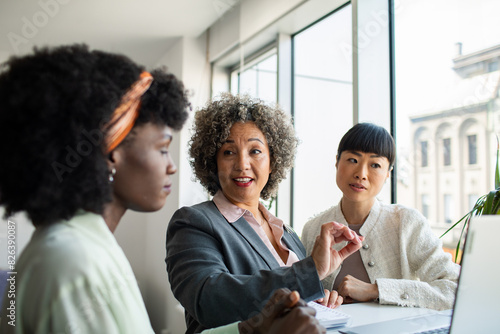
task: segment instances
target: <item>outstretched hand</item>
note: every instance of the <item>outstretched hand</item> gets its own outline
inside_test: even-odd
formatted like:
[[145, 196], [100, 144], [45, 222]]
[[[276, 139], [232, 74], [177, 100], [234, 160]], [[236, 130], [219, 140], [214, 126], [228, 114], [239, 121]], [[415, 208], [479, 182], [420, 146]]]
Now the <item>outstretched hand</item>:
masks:
[[[346, 226], [335, 222], [330, 222], [322, 225], [320, 234], [316, 239], [311, 255], [315, 263], [320, 280], [322, 280], [339, 267], [343, 260], [361, 248], [364, 237], [358, 235]], [[349, 243], [339, 251], [332, 248], [333, 245], [346, 241]]]

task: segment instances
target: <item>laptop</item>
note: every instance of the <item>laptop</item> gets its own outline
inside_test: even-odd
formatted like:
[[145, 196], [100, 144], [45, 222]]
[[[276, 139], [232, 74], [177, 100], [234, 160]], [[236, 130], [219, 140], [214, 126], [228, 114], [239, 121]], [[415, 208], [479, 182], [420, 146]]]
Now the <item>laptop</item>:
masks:
[[500, 252], [497, 247], [500, 234], [500, 215], [474, 216], [470, 223], [464, 246], [464, 252], [462, 256], [462, 264], [453, 310], [449, 310], [430, 314], [391, 320], [366, 325], [340, 329], [339, 332], [345, 334], [364, 334], [435, 333], [430, 330], [446, 327], [444, 333], [457, 334], [468, 333], [500, 333]]

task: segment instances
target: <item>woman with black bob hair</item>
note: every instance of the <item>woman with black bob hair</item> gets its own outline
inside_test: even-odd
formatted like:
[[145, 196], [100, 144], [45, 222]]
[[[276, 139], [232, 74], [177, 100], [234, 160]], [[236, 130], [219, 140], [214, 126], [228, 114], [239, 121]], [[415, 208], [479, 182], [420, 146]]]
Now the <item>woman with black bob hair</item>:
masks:
[[[286, 288], [297, 290], [306, 301], [316, 301], [333, 308], [343, 303], [336, 292], [325, 291], [320, 281], [335, 269], [342, 260], [361, 247], [361, 239], [345, 226], [334, 223], [324, 224], [311, 256], [306, 257], [304, 247], [295, 232], [269, 211], [260, 201], [275, 195], [279, 184], [293, 164], [298, 141], [291, 120], [278, 106], [268, 105], [259, 99], [226, 93], [211, 101], [195, 114], [194, 130], [190, 148], [191, 165], [196, 176], [209, 193], [213, 196], [213, 200], [177, 210], [169, 224], [167, 234], [167, 270], [172, 290], [185, 309], [188, 334], [247, 318], [262, 307], [275, 289]], [[347, 241], [341, 249], [332, 250], [331, 245], [343, 241]]]
[[[35, 49], [34, 54], [21, 57], [13, 57], [3, 65], [0, 75], [0, 155], [3, 159], [0, 165], [0, 205], [4, 206], [6, 216], [25, 211], [37, 229], [15, 265], [15, 299], [9, 294], [5, 296], [0, 328], [2, 333], [90, 333], [95, 334], [154, 333], [130, 265], [112, 233], [127, 209], [148, 212], [160, 210], [171, 190], [171, 176], [177, 169], [168, 152], [174, 130], [180, 130], [188, 116], [189, 103], [183, 83], [160, 68], [149, 73], [124, 56], [98, 51], [90, 51], [84, 44], [52, 48]], [[237, 333], [239, 328], [245, 333], [263, 332], [324, 333], [314, 316], [314, 310], [307, 308], [297, 292], [278, 290], [267, 303], [265, 313], [226, 328], [217, 329], [212, 333]]]
[[344, 261], [342, 265], [323, 281], [325, 288], [336, 290], [347, 301], [370, 301], [375, 300], [383, 304], [391, 304], [403, 306], [432, 308], [440, 310], [452, 308], [453, 304], [460, 266], [452, 262], [451, 256], [443, 251], [441, 241], [432, 231], [428, 222], [418, 211], [396, 204], [384, 204], [376, 198], [389, 176], [395, 162], [395, 147], [393, 138], [384, 128], [370, 123], [360, 123], [352, 127], [343, 137], [338, 145], [336, 165], [336, 182], [343, 194], [339, 204], [321, 213], [308, 222], [303, 229], [302, 239], [309, 254], [313, 249], [314, 242], [324, 222], [334, 221], [347, 226], [365, 238], [361, 249]]

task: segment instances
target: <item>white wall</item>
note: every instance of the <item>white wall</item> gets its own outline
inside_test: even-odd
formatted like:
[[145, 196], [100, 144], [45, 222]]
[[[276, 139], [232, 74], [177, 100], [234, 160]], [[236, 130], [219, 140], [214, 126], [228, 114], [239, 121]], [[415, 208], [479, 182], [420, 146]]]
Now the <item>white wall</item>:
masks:
[[164, 66], [184, 82], [185, 87], [190, 93], [190, 100], [193, 106], [190, 118], [182, 131], [174, 135], [174, 139], [170, 147], [170, 153], [178, 168], [178, 172], [173, 177], [173, 189], [164, 208], [158, 212], [146, 214], [142, 213], [127, 212], [115, 233], [117, 239], [130, 261], [135, 273], [149, 313], [153, 327], [158, 334], [167, 329], [170, 333], [181, 333], [185, 331], [185, 325], [183, 311], [173, 296], [168, 282], [165, 264], [165, 252], [166, 230], [170, 218], [177, 209], [183, 206], [195, 204], [206, 200], [207, 196], [199, 184], [194, 182], [187, 154], [192, 117], [195, 110], [209, 99], [210, 65], [206, 59], [206, 33], [197, 38], [180, 38], [168, 52], [161, 58], [156, 66]]

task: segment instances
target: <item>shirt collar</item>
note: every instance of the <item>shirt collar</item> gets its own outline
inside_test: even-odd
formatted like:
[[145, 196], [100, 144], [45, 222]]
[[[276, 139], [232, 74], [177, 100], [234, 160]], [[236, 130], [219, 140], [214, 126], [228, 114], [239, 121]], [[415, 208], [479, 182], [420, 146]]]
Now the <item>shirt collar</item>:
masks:
[[241, 208], [235, 205], [228, 200], [220, 189], [213, 198], [213, 201], [221, 213], [226, 219], [229, 223], [233, 223], [239, 219], [244, 215], [247, 210]]
[[[213, 201], [221, 213], [229, 223], [233, 223], [245, 215], [253, 216], [251, 212], [245, 209], [243, 209], [234, 204], [227, 199], [220, 189], [213, 198]], [[283, 222], [270, 213], [267, 209], [263, 204], [259, 202], [259, 209], [264, 215], [268, 222], [283, 226]]]

